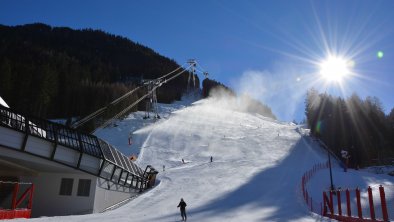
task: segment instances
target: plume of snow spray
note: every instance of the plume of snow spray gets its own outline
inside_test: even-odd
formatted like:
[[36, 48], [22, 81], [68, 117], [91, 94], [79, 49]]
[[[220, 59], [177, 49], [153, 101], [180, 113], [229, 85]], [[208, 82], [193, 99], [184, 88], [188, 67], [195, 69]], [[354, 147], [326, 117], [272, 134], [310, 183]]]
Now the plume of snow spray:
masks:
[[294, 119], [296, 111], [303, 108], [303, 103], [306, 90], [309, 87], [306, 79], [301, 78], [292, 68], [281, 67], [278, 71], [274, 73], [267, 71], [263, 71], [251, 70], [245, 71], [237, 81], [234, 81], [233, 87], [236, 91], [239, 94], [246, 98], [253, 98], [271, 107], [274, 113], [282, 120], [290, 121]]
[[237, 111], [244, 112], [254, 113], [258, 113], [262, 115], [276, 119], [275, 115], [273, 115], [271, 109], [267, 106], [246, 94], [242, 94], [237, 96], [227, 90], [220, 87], [218, 87], [211, 90], [210, 95], [210, 99], [214, 105], [224, 109]]

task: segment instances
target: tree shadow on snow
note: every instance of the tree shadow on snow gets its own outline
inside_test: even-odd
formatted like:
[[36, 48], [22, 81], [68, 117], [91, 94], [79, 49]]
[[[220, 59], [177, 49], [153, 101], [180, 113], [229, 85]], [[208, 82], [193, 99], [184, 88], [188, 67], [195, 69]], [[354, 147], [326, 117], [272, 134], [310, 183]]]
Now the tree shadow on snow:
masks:
[[[306, 139], [301, 139], [294, 145], [289, 154], [283, 160], [273, 167], [265, 169], [253, 177], [246, 183], [226, 195], [212, 201], [205, 206], [194, 208], [190, 207], [193, 205], [192, 200], [187, 200], [190, 208], [187, 211], [191, 218], [196, 217], [217, 217], [227, 215], [223, 218], [227, 218], [232, 215], [236, 215], [238, 210], [245, 211], [244, 207], [249, 208], [246, 211], [267, 211], [266, 215], [257, 220], [266, 221], [283, 221], [294, 220], [305, 217], [309, 212], [303, 200], [300, 186], [302, 175], [313, 166], [313, 164], [326, 161], [324, 154], [315, 144], [311, 146], [308, 138]], [[160, 219], [171, 219], [180, 214], [171, 214], [164, 218], [160, 216]], [[329, 185], [329, 175], [325, 178], [321, 178], [327, 183], [327, 188]], [[316, 159], [316, 162], [312, 162], [310, 158]]]

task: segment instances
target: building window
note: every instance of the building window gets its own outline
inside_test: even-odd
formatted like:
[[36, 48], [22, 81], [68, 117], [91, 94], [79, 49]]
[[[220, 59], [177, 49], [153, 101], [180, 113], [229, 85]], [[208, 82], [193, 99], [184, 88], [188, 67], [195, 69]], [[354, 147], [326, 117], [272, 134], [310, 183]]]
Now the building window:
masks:
[[73, 179], [71, 178], [62, 178], [61, 181], [60, 190], [59, 195], [70, 196], [72, 195], [73, 181]]
[[79, 179], [78, 190], [78, 191], [77, 195], [80, 196], [89, 196], [90, 194], [90, 190], [91, 180], [89, 179]]

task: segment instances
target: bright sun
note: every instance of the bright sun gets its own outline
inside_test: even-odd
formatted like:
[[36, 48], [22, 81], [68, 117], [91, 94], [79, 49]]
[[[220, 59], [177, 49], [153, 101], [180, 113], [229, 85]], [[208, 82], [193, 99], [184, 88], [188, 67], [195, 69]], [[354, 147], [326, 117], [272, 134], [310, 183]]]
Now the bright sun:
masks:
[[346, 75], [350, 74], [350, 70], [349, 69], [351, 65], [348, 61], [343, 58], [339, 57], [330, 57], [324, 61], [320, 63], [320, 73], [323, 77], [324, 78], [329, 81], [334, 81], [340, 83], [341, 83], [343, 79]]

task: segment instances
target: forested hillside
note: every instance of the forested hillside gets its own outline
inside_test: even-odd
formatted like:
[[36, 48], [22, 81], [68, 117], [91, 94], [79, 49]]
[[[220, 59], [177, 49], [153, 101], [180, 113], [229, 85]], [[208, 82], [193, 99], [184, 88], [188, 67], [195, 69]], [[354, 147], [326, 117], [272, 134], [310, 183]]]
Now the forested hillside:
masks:
[[305, 111], [308, 123], [311, 129], [311, 134], [323, 140], [329, 148], [337, 154], [337, 156], [341, 156], [341, 150], [349, 151], [350, 157], [350, 162], [353, 167], [362, 166], [367, 166], [373, 164], [390, 164], [394, 157], [394, 109], [387, 115], [385, 114], [381, 103], [377, 97], [368, 97], [364, 100], [355, 94], [346, 99], [325, 94], [320, 94], [314, 89], [310, 89], [307, 94]]
[[[160, 55], [151, 49], [134, 42], [126, 38], [109, 34], [102, 31], [89, 29], [81, 30], [74, 30], [64, 27], [53, 27], [43, 24], [31, 24], [12, 27], [0, 25], [0, 94], [9, 104], [12, 108], [46, 118], [63, 118], [73, 116], [83, 116], [105, 105], [132, 89], [143, 79], [153, 79], [163, 75], [175, 69], [179, 66], [176, 62]], [[188, 73], [186, 72], [158, 89], [158, 102], [170, 102], [180, 99], [182, 94], [187, 88]], [[197, 82], [195, 86], [199, 86], [199, 81], [196, 75]]]

